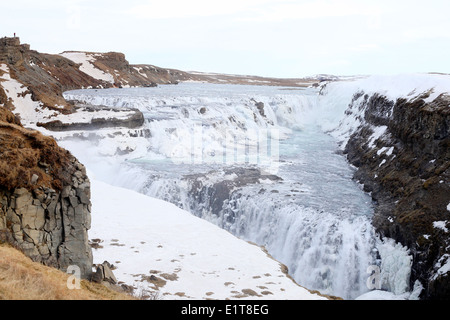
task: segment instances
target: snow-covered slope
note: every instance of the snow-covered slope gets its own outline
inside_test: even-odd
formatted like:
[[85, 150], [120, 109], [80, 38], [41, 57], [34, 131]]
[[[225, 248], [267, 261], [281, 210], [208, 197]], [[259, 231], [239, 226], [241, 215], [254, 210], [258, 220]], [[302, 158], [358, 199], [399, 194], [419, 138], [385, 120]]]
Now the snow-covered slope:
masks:
[[272, 258], [261, 248], [235, 237], [228, 232], [173, 205], [126, 189], [115, 187], [93, 179], [92, 184], [92, 227], [90, 231], [90, 239], [100, 239], [102, 248], [94, 249], [94, 263], [102, 263], [105, 259], [116, 266], [115, 274], [118, 280], [134, 286], [138, 289], [138, 293], [142, 291], [160, 299], [291, 299], [300, 300], [305, 299], [320, 300], [326, 298], [297, 285], [285, 272], [284, 267]]
[[2, 86], [8, 98], [12, 100], [12, 102], [15, 107], [14, 113], [20, 117], [24, 125], [32, 125], [44, 118], [48, 117], [52, 114], [51, 110], [41, 109], [42, 103], [38, 101], [33, 101], [31, 97], [32, 95], [24, 85], [11, 77], [9, 67], [5, 64], [0, 64], [0, 86]]
[[92, 53], [82, 52], [64, 52], [60, 54], [60, 55], [73, 61], [80, 64], [80, 70], [87, 74], [96, 79], [102, 80], [110, 83], [114, 83], [114, 77], [109, 73], [107, 73], [102, 70], [98, 68], [92, 63], [96, 61], [96, 54]]

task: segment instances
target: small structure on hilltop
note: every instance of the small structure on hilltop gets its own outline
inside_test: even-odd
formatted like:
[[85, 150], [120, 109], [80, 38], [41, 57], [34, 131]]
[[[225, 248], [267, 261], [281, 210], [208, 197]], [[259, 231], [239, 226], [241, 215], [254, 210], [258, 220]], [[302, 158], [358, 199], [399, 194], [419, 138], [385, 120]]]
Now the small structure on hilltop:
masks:
[[15, 36], [13, 37], [4, 37], [0, 39], [0, 46], [20, 46], [20, 38]]

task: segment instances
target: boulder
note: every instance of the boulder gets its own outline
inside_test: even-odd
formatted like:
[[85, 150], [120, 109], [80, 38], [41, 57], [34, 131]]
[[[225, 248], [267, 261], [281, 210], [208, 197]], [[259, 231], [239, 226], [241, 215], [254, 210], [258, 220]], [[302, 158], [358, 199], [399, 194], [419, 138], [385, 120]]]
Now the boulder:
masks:
[[117, 284], [117, 280], [113, 273], [112, 269], [112, 265], [109, 262], [105, 261], [101, 264], [97, 265], [95, 274], [94, 272], [92, 276], [92, 281], [99, 283], [103, 283], [104, 282], [108, 283], [112, 285], [116, 285]]

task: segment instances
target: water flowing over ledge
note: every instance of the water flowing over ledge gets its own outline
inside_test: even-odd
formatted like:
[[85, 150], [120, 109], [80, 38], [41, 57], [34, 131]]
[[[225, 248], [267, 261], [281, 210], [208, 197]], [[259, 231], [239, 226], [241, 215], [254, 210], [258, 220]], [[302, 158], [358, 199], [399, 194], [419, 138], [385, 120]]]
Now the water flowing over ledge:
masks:
[[[59, 135], [60, 143], [73, 152], [104, 181], [138, 191], [170, 202], [216, 224], [242, 238], [265, 246], [275, 258], [288, 266], [290, 273], [300, 285], [326, 293], [352, 299], [370, 291], [368, 267], [381, 266], [381, 278], [391, 281], [385, 270], [398, 275], [394, 278], [396, 295], [409, 291], [408, 257], [404, 249], [393, 244], [390, 257], [394, 257], [383, 262], [377, 248], [380, 244], [371, 225], [372, 206], [370, 197], [352, 180], [353, 169], [339, 153], [339, 137], [348, 133], [343, 130], [332, 133], [337, 139], [323, 132], [337, 127], [350, 92], [332, 107], [321, 101], [316, 89], [290, 90], [280, 88], [195, 84], [181, 84], [176, 87], [164, 87], [140, 89], [117, 89], [72, 91], [65, 94], [66, 99], [116, 108], [137, 108], [143, 113], [146, 121], [143, 127], [149, 134], [141, 135], [136, 131], [105, 131], [94, 134], [77, 133], [78, 140], [65, 139], [63, 134]], [[260, 160], [251, 160], [251, 149], [261, 153], [261, 140], [256, 133], [262, 132], [266, 138], [269, 132], [277, 137], [270, 143], [272, 150], [263, 154], [269, 157], [269, 166], [262, 167]]]

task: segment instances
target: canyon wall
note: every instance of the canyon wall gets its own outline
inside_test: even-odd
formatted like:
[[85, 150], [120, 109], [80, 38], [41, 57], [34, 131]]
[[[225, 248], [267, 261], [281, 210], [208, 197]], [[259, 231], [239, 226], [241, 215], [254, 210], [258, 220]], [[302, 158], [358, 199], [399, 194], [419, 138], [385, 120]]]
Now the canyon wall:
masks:
[[421, 297], [425, 299], [441, 299], [450, 297], [450, 277], [446, 266], [450, 261], [449, 215], [450, 195], [450, 138], [449, 134], [450, 120], [450, 96], [443, 94], [430, 100], [430, 91], [412, 99], [401, 98], [394, 100], [381, 94], [369, 94], [361, 91], [355, 94], [346, 112], [347, 117], [353, 117], [361, 124], [350, 137], [344, 149], [349, 161], [358, 168], [354, 177], [364, 185], [364, 190], [371, 193], [373, 199], [376, 204], [373, 224], [380, 235], [394, 239], [410, 249], [413, 259], [411, 279], [411, 289], [415, 280], [419, 280], [424, 287]]
[[79, 267], [82, 278], [89, 278], [92, 271], [92, 252], [88, 240], [88, 231], [90, 227], [90, 213], [91, 209], [90, 194], [90, 183], [84, 167], [73, 155], [58, 146], [53, 138], [44, 136], [36, 131], [23, 128], [13, 114], [4, 108], [0, 108], [0, 241], [9, 243], [22, 251], [33, 260], [63, 270], [72, 265]]

